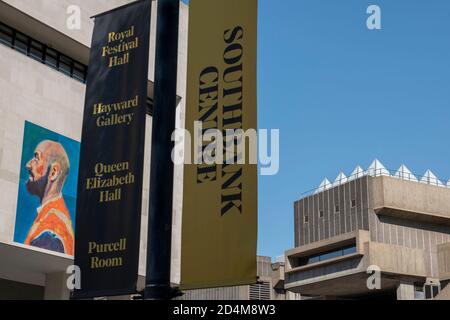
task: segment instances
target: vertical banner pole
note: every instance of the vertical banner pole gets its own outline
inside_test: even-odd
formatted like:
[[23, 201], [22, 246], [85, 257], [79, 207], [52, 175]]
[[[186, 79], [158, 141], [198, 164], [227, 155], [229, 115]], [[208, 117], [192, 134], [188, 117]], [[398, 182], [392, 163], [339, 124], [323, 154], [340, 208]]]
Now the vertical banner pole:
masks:
[[174, 144], [171, 139], [172, 134], [175, 129], [178, 50], [179, 16], [179, 0], [159, 0], [157, 12], [156, 54], [155, 71], [154, 108], [151, 154], [151, 168], [148, 228], [146, 284], [144, 292], [144, 299], [164, 300], [170, 298], [170, 277], [171, 255], [173, 187], [174, 167], [171, 155]]

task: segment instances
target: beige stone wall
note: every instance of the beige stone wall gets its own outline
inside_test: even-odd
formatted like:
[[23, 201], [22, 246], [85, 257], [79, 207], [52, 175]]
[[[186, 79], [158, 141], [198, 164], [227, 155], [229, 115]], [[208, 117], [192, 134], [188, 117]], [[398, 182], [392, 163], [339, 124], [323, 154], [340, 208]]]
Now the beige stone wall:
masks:
[[[93, 21], [89, 18], [97, 14], [127, 3], [133, 2], [135, 0], [48, 0], [1, 0], [12, 6], [58, 31], [86, 46], [90, 47], [93, 25]], [[81, 8], [82, 22], [82, 26], [81, 30], [70, 30], [66, 27], [67, 9], [71, 5], [76, 5]]]
[[[0, 0], [5, 3], [61, 33], [69, 38], [74, 39], [82, 46], [90, 48], [94, 23], [91, 17], [95, 15], [136, 0]], [[177, 85], [177, 94], [184, 99], [186, 86], [187, 43], [188, 6], [180, 2], [180, 29], [179, 64], [178, 62], [179, 73]], [[66, 25], [68, 16], [67, 8], [72, 5], [78, 5], [81, 9], [81, 30], [69, 30]], [[150, 56], [154, 58], [156, 36], [157, 10], [157, 3], [153, 0], [152, 5], [151, 36], [150, 41]], [[154, 77], [154, 59], [150, 59], [149, 64], [149, 80], [153, 81]]]
[[24, 126], [25, 120], [29, 121], [53, 131], [79, 141], [81, 136], [82, 116], [82, 107], [84, 103], [85, 88], [83, 84], [76, 81], [7, 47], [0, 45], [0, 104], [0, 191], [2, 202], [0, 209], [0, 242], [12, 243], [14, 229], [17, 200]]
[[[15, 222], [24, 124], [26, 120], [73, 139], [80, 142], [85, 91], [85, 85], [58, 72], [5, 46], [0, 44], [0, 195], [2, 202], [0, 209], [0, 242], [12, 244]], [[56, 35], [61, 33], [78, 41], [80, 46], [90, 46], [93, 24], [89, 17], [93, 15], [131, 1], [126, 0], [2, 0], [11, 6], [53, 28]], [[184, 127], [187, 53], [187, 35], [188, 7], [181, 3], [180, 22], [180, 35], [178, 91], [181, 101], [177, 111], [177, 127]], [[173, 222], [174, 228], [172, 245], [173, 249], [172, 282], [179, 283], [181, 231], [181, 215], [183, 166], [176, 166], [175, 171], [174, 217]], [[139, 273], [145, 275], [147, 220], [149, 185], [150, 149], [152, 122], [149, 117], [147, 123], [141, 234], [141, 251]], [[82, 9], [82, 30], [72, 31], [66, 28], [66, 9], [69, 4], [79, 4]], [[156, 3], [153, 4], [149, 79], [152, 80], [154, 75], [154, 47], [156, 24]], [[71, 52], [63, 52], [69, 56]]]

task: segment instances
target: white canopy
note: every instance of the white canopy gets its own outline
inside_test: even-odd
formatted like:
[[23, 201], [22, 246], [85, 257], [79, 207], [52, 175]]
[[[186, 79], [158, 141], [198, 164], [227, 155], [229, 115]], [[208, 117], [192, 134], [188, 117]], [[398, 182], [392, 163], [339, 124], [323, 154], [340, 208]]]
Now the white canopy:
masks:
[[346, 183], [348, 180], [348, 179], [344, 173], [342, 172], [340, 172], [338, 176], [336, 178], [333, 184], [333, 187]]
[[368, 171], [368, 175], [376, 177], [379, 176], [390, 176], [390, 173], [378, 159], [375, 159], [369, 167]]
[[394, 175], [393, 177], [399, 178], [405, 180], [411, 181], [418, 182], [418, 180], [416, 176], [412, 174], [412, 173], [406, 166], [402, 164], [398, 170]]
[[349, 181], [357, 179], [363, 177], [365, 174], [364, 170], [358, 165], [353, 171], [349, 177], [348, 178]]
[[332, 186], [331, 182], [326, 178], [325, 178], [319, 186], [315, 193], [317, 194], [318, 193], [322, 192], [331, 188]]
[[431, 170], [427, 170], [422, 178], [420, 182], [423, 183], [431, 185], [440, 186], [442, 187], [445, 186], [442, 182], [438, 180], [438, 179]]

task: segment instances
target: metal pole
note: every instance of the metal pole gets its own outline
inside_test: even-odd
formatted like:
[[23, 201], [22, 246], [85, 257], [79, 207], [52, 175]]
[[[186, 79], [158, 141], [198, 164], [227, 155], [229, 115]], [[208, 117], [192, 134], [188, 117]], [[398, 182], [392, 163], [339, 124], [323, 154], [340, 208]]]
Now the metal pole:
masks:
[[148, 222], [146, 286], [144, 292], [144, 299], [162, 300], [171, 298], [170, 277], [171, 255], [172, 220], [173, 187], [174, 165], [171, 158], [171, 154], [174, 144], [171, 140], [171, 135], [175, 129], [177, 69], [178, 57], [179, 0], [158, 0], [157, 19], [156, 50], [153, 125], [151, 156], [150, 197]]

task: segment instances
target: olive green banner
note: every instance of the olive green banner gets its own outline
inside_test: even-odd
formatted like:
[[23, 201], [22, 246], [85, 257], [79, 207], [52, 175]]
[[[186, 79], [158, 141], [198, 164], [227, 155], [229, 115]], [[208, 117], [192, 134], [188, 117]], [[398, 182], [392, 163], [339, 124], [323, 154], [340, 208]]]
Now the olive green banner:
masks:
[[[204, 141], [199, 144], [187, 145], [186, 154], [190, 152], [192, 164], [185, 164], [184, 175], [181, 262], [181, 288], [187, 289], [243, 285], [256, 283], [257, 277], [256, 263], [257, 235], [257, 163], [249, 163], [248, 157], [251, 146], [246, 146], [245, 164], [238, 160], [231, 164], [230, 158], [237, 160], [241, 158], [237, 146], [234, 154], [224, 153], [223, 162], [213, 163], [198, 158], [199, 149], [201, 154], [207, 150], [210, 142]], [[189, 132], [193, 140], [198, 132], [204, 133], [212, 129], [223, 134], [228, 130], [257, 130], [256, 70], [257, 62], [257, 0], [190, 0], [188, 60], [186, 128]], [[228, 140], [224, 138], [223, 143], [235, 145], [239, 139]], [[200, 123], [202, 129], [196, 129]]]

